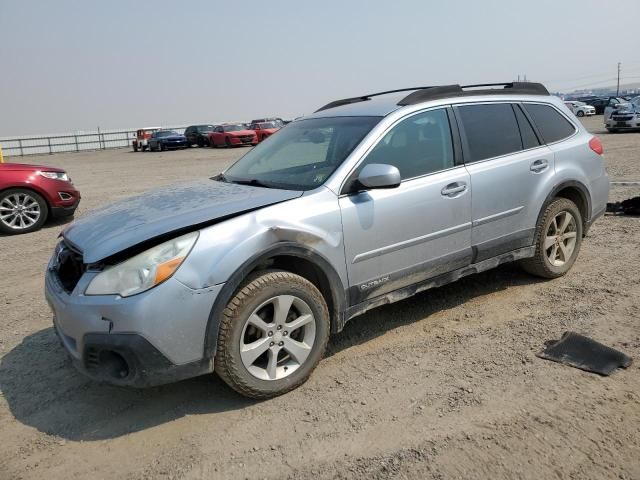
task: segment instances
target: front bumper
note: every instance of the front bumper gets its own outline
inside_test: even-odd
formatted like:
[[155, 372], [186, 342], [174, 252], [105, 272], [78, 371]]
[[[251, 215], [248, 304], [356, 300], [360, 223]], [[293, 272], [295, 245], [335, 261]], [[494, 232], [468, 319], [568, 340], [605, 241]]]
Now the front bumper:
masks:
[[143, 387], [167, 383], [213, 371], [213, 359], [204, 358], [204, 343], [209, 316], [216, 297], [223, 285], [194, 291], [173, 278], [146, 292], [127, 298], [107, 295], [85, 296], [81, 294], [94, 275], [86, 272], [72, 293], [66, 292], [54, 273], [48, 268], [45, 281], [45, 296], [54, 316], [54, 326], [63, 346], [70, 355], [75, 366], [92, 378], [117, 385]]
[[74, 214], [80, 202], [80, 197], [78, 197], [73, 203], [69, 205], [61, 204], [57, 206], [52, 206], [50, 212], [53, 219], [63, 218], [71, 216]]
[[605, 124], [606, 128], [613, 129], [640, 129], [640, 116], [634, 116], [633, 118], [629, 119], [622, 120], [614, 118], [608, 119]]

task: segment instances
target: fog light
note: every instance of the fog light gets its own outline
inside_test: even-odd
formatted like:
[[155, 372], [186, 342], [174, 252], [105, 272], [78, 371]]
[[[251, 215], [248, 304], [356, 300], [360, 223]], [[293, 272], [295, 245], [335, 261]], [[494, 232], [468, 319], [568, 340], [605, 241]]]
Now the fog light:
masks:
[[66, 201], [70, 200], [74, 197], [68, 193], [64, 192], [58, 192], [59, 196], [61, 200]]

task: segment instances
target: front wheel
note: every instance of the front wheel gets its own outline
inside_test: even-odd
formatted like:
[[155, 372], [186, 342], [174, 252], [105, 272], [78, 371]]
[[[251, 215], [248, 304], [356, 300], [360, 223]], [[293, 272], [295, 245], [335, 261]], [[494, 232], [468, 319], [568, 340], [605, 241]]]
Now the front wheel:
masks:
[[578, 111], [577, 114], [578, 117], [582, 117], [584, 116], [584, 112], [582, 111]]
[[576, 204], [570, 200], [563, 198], [557, 198], [546, 208], [538, 226], [534, 257], [522, 261], [522, 266], [527, 272], [540, 277], [552, 279], [562, 276], [568, 272], [575, 262], [581, 246], [583, 229], [582, 216]]
[[0, 193], [0, 232], [8, 234], [15, 234], [28, 233], [40, 229], [47, 219], [48, 213], [48, 206], [45, 200], [40, 195], [33, 191], [19, 188], [12, 188]]
[[230, 301], [224, 311], [219, 330], [215, 360], [215, 371], [230, 387], [245, 396], [255, 398], [268, 398], [283, 394], [304, 383], [324, 355], [330, 332], [330, 323], [327, 305], [322, 295], [314, 285], [303, 277], [286, 271], [272, 270], [260, 272], [249, 277]]
[[229, 137], [225, 137], [225, 144], [227, 148], [230, 148], [232, 145], [230, 140]]

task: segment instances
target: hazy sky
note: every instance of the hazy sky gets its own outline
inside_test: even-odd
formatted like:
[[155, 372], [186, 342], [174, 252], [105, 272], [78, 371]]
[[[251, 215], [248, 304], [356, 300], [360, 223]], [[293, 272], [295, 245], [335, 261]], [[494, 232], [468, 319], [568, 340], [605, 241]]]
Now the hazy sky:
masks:
[[0, 136], [106, 128], [181, 124], [227, 120], [246, 120], [267, 114], [288, 118], [307, 114], [330, 100], [387, 89], [433, 84], [511, 81], [519, 74], [544, 82], [551, 89], [615, 84], [617, 61], [623, 62], [623, 81], [640, 82], [640, 0], [459, 0], [361, 0], [180, 1], [0, 0]]

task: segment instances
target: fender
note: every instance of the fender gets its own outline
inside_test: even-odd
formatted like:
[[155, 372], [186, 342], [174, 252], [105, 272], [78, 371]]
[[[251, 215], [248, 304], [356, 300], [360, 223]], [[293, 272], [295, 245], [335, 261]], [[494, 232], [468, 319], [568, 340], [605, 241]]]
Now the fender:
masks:
[[571, 187], [575, 188], [579, 191], [586, 208], [586, 214], [584, 219], [583, 217], [583, 236], [586, 234], [591, 221], [591, 197], [587, 188], [583, 183], [573, 180], [568, 180], [562, 182], [554, 187], [547, 196], [539, 212], [536, 223], [536, 227], [535, 238], [537, 238], [539, 225], [545, 210], [551, 203], [560, 191], [566, 188]]
[[322, 270], [328, 279], [330, 285], [334, 312], [332, 316], [332, 332], [340, 331], [346, 322], [345, 317], [345, 312], [347, 301], [347, 295], [343, 284], [338, 274], [328, 261], [318, 252], [293, 242], [280, 242], [271, 246], [267, 249], [253, 256], [243, 263], [231, 276], [226, 282], [215, 301], [207, 322], [204, 347], [204, 358], [212, 358], [216, 353], [219, 324], [222, 312], [244, 279], [258, 266], [273, 257], [284, 255], [302, 258], [309, 260]]

